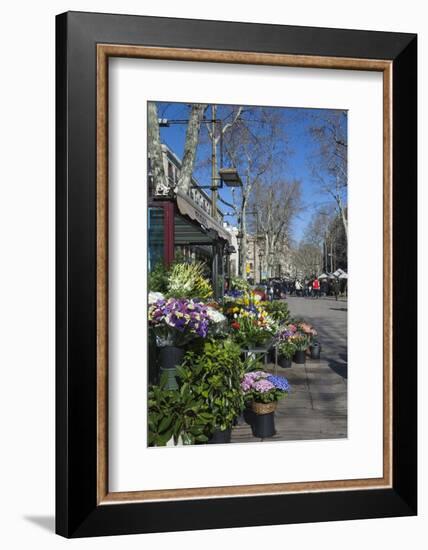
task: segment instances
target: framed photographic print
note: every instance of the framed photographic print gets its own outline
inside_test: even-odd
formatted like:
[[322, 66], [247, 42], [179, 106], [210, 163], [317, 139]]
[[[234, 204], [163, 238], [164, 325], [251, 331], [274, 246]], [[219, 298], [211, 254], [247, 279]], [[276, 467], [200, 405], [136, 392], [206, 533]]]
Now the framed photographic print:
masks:
[[414, 515], [417, 509], [416, 472], [416, 35], [406, 34], [70, 12], [57, 16], [57, 511], [57, 533], [74, 537]]

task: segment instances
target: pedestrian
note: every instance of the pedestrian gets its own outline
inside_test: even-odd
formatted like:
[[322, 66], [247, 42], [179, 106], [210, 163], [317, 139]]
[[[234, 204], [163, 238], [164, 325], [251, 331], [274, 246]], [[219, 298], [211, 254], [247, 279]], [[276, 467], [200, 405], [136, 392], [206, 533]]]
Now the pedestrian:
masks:
[[269, 286], [268, 291], [269, 301], [273, 302], [274, 292], [274, 288], [272, 282], [271, 282]]
[[296, 296], [301, 296], [302, 286], [299, 280], [296, 280], [295, 285]]
[[313, 293], [315, 298], [317, 299], [319, 298], [320, 288], [320, 283], [318, 279], [316, 277], [313, 282]]
[[333, 289], [336, 301], [338, 300], [339, 290], [339, 283], [337, 279], [335, 279], [333, 283]]

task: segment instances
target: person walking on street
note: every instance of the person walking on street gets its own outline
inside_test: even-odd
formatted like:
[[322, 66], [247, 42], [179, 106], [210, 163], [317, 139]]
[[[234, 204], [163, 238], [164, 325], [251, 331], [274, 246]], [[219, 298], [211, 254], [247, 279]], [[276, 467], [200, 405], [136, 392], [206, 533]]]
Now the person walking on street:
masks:
[[318, 279], [316, 277], [313, 282], [313, 290], [314, 296], [317, 300], [319, 298], [320, 288], [320, 283]]
[[339, 283], [337, 279], [335, 279], [333, 283], [333, 288], [336, 302], [338, 300], [339, 290]]
[[274, 288], [272, 283], [271, 282], [268, 288], [268, 293], [269, 301], [271, 302], [273, 301], [274, 293]]
[[296, 296], [301, 296], [302, 286], [299, 280], [296, 280], [295, 285]]

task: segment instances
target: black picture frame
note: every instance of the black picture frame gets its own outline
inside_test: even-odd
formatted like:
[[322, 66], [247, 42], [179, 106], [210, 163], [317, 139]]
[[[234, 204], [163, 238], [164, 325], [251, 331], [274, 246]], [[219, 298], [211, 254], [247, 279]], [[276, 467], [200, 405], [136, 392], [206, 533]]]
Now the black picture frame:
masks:
[[[415, 515], [417, 511], [417, 351], [416, 340], [417, 308], [416, 278], [417, 254], [417, 143], [417, 35], [409, 34], [134, 16], [70, 12], [56, 16], [56, 23], [56, 314], [56, 533], [66, 537], [75, 537], [267, 525]], [[173, 501], [97, 504], [97, 463], [96, 282], [97, 263], [96, 250], [96, 174], [97, 170], [96, 115], [96, 45], [101, 44], [141, 45], [211, 50], [244, 51], [313, 56], [328, 56], [392, 61], [393, 84], [392, 134], [393, 216], [392, 236], [393, 266], [393, 351], [392, 355], [393, 447], [393, 482], [391, 488], [332, 491]]]

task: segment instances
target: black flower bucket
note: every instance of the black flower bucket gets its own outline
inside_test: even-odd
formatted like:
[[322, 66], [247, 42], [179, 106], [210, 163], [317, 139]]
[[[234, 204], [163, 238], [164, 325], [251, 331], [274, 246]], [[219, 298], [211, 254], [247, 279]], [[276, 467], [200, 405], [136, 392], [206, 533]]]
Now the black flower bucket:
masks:
[[274, 416], [275, 412], [271, 412], [271, 413], [259, 415], [260, 414], [254, 414], [252, 426], [252, 430], [254, 437], [261, 438], [268, 438], [274, 436], [276, 432], [275, 425]]
[[306, 351], [298, 350], [294, 353], [293, 360], [296, 364], [305, 364], [306, 360]]
[[310, 355], [311, 359], [316, 360], [320, 360], [321, 345], [317, 342], [313, 344], [312, 344], [310, 348]]
[[223, 431], [219, 430], [216, 430], [212, 435], [208, 442], [210, 444], [223, 444], [230, 443], [231, 441], [231, 435], [232, 429], [230, 428]]

